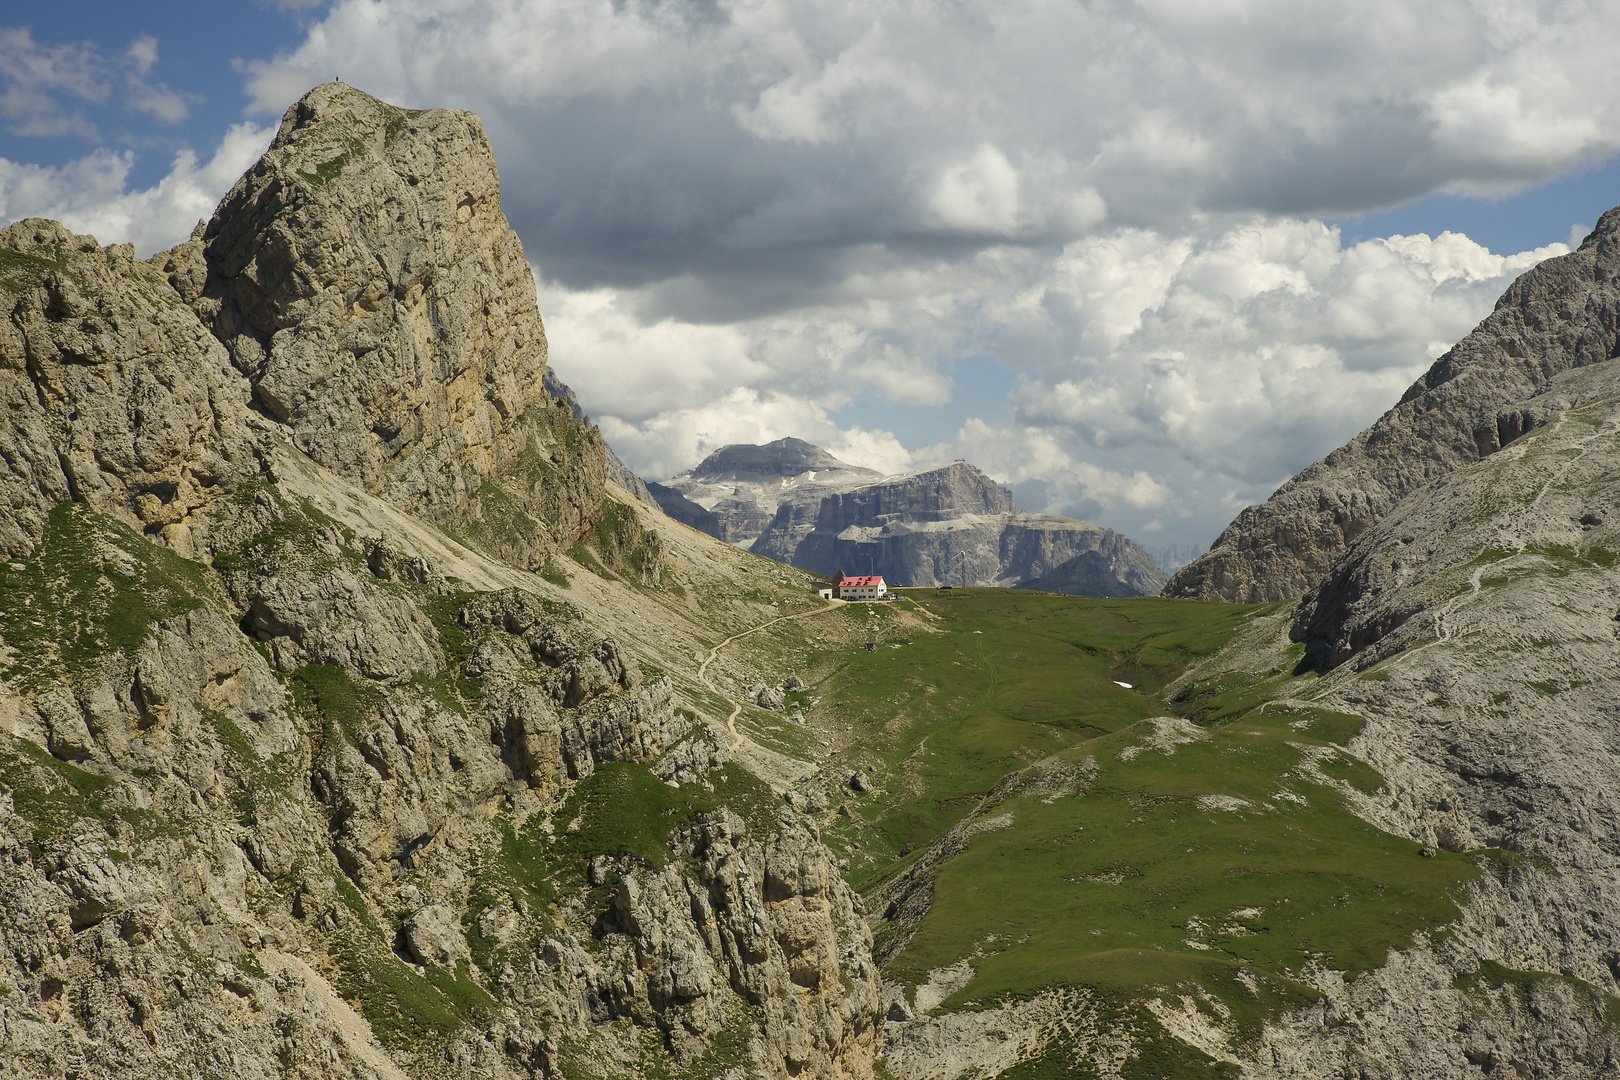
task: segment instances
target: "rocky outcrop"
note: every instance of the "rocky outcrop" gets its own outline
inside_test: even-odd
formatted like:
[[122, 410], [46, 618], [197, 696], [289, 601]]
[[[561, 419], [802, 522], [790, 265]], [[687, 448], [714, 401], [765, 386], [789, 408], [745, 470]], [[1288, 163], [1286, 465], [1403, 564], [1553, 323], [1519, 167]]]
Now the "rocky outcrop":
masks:
[[323, 466], [430, 519], [471, 534], [499, 557], [538, 569], [548, 551], [574, 543], [597, 516], [607, 471], [601, 435], [575, 421], [544, 389], [547, 349], [531, 270], [499, 206], [499, 182], [490, 146], [475, 115], [460, 110], [400, 110], [336, 81], [316, 88], [289, 109], [268, 152], [231, 189], [210, 221], [187, 243], [152, 260], [225, 348], [260, 411], [277, 421], [296, 446]]
[[[457, 597], [436, 581], [384, 580], [366, 567], [370, 548], [294, 530], [312, 519], [278, 513], [262, 570], [227, 569], [230, 585], [215, 586], [113, 518], [74, 502], [54, 511], [35, 559], [0, 569], [0, 631], [10, 663], [0, 689], [0, 827], [4, 1009], [0, 1056], [32, 1075], [73, 1068], [144, 1078], [228, 1052], [239, 1075], [273, 1075], [289, 1061], [307, 1061], [306, 1075], [550, 1076], [636, 1065], [647, 1053], [699, 1075], [717, 1061], [759, 1076], [871, 1077], [879, 984], [858, 902], [798, 813], [760, 817], [758, 793], [747, 787], [748, 822], [725, 808], [726, 746], [676, 708], [671, 686], [575, 606], [512, 589]], [[702, 810], [665, 798], [681, 825], [671, 832], [657, 809], [626, 838], [618, 822], [628, 803], [686, 787]], [[108, 599], [106, 608], [46, 605], [62, 579]], [[581, 795], [609, 769], [625, 792], [593, 811]], [[117, 621], [137, 601], [178, 612], [149, 627]], [[245, 611], [220, 606], [231, 595], [258, 597]]]
[[[189, 243], [145, 263], [43, 221], [0, 230], [0, 389], [8, 403], [0, 425], [0, 791], [0, 1075], [157, 1078], [187, 1072], [240, 1076], [517, 1078], [625, 1074], [871, 1077], [879, 992], [858, 904], [809, 828], [774, 816], [774, 799], [677, 695], [668, 655], [603, 629], [602, 580], [573, 603], [535, 574], [563, 546], [630, 595], [658, 583], [663, 548], [647, 514], [608, 491], [607, 451], [598, 433], [544, 391], [545, 346], [528, 265], [499, 211], [493, 162], [476, 119], [463, 112], [397, 110], [340, 84], [325, 85], [290, 109], [272, 147]], [[542, 943], [571, 942], [579, 965], [553, 964]]]
[[1542, 262], [1514, 282], [1481, 325], [1444, 355], [1374, 425], [1285, 484], [1263, 505], [1246, 508], [1219, 537], [1210, 552], [1180, 571], [1167, 586], [1165, 595], [1242, 602], [1270, 601], [1298, 596], [1316, 585], [1355, 540], [1409, 494], [1463, 466], [1488, 457], [1546, 420], [1532, 399], [1562, 372], [1611, 360], [1620, 344], [1620, 223], [1619, 209], [1606, 212], [1577, 252]]
[[27, 557], [41, 540], [50, 508], [72, 498], [126, 518], [152, 536], [167, 536], [179, 550], [189, 553], [185, 525], [192, 512], [211, 500], [219, 487], [257, 470], [253, 440], [244, 423], [249, 387], [232, 368], [227, 352], [197, 320], [156, 267], [135, 261], [130, 245], [101, 248], [93, 238], [75, 235], [53, 221], [27, 220], [0, 229], [0, 302], [7, 315], [0, 327], [0, 394], [4, 397], [6, 422], [0, 430], [0, 494], [8, 511], [0, 516], [0, 551], [10, 557]]
[[[662, 485], [716, 516], [720, 532], [713, 534], [730, 543], [760, 542], [761, 534], [770, 531], [773, 537], [751, 550], [786, 562], [801, 535], [812, 527], [824, 495], [847, 490], [879, 480], [879, 473], [843, 462], [821, 448], [792, 437], [766, 444], [732, 444], [715, 451], [696, 467], [670, 479]], [[785, 507], [793, 527], [791, 538], [784, 538], [784, 527], [775, 521]]]
[[[734, 813], [705, 814], [678, 841], [695, 865], [695, 875], [670, 865], [656, 872], [607, 858], [592, 865], [593, 880], [613, 890], [598, 952], [566, 932], [544, 940], [527, 977], [563, 1006], [566, 1020], [629, 1017], [665, 1030], [668, 1050], [677, 1068], [708, 1062], [696, 1075], [716, 1075], [735, 1068], [752, 1073], [867, 1078], [875, 1045], [880, 981], [868, 957], [851, 965], [849, 954], [868, 955], [870, 942], [857, 895], [847, 888], [816, 838], [786, 814], [770, 835], [761, 837]], [[734, 1029], [744, 1009], [756, 1011], [763, 1040], [746, 1053], [727, 1059], [714, 1055], [702, 1033]]]
[[[1109, 582], [1084, 595], [1140, 595], [1158, 590], [1164, 579], [1149, 555], [1128, 538], [1091, 524], [1057, 516], [1016, 514], [1012, 494], [971, 465], [958, 462], [947, 467], [888, 479], [881, 483], [824, 498], [814, 528], [800, 540], [787, 562], [813, 572], [880, 573], [896, 586], [1007, 585], [1036, 580], [1085, 553], [1094, 553], [1106, 570]], [[784, 506], [769, 530], [751, 548], [777, 550], [794, 531], [796, 511]]]

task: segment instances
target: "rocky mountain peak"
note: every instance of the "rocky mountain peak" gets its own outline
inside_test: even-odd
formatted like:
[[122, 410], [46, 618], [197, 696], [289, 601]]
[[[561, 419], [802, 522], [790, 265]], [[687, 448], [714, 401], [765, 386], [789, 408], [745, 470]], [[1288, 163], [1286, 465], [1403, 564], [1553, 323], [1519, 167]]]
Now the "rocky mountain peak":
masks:
[[843, 462], [825, 449], [800, 439], [788, 437], [764, 444], [730, 444], [713, 452], [691, 471], [692, 478], [710, 482], [728, 479], [754, 481], [767, 477], [790, 477], [813, 471], [841, 470], [868, 475], [874, 479], [880, 475], [875, 471]]
[[652, 489], [667, 513], [734, 544], [752, 541], [766, 529], [781, 506], [791, 503], [799, 515], [813, 520], [822, 495], [876, 482], [882, 475], [872, 470], [844, 462], [819, 446], [791, 437], [764, 444], [731, 444], [716, 450], [696, 466]]
[[1245, 602], [1275, 601], [1299, 596], [1320, 583], [1350, 546], [1408, 495], [1504, 448], [1554, 417], [1537, 396], [1566, 371], [1609, 362], [1620, 348], [1620, 209], [1605, 213], [1578, 251], [1538, 263], [1509, 286], [1490, 315], [1431, 366], [1387, 413], [1345, 445], [1300, 472], [1261, 505], [1246, 508], [1217, 539], [1210, 551], [1178, 572], [1165, 589], [1169, 596]]
[[374, 491], [415, 503], [455, 505], [519, 452], [525, 442], [514, 421], [530, 406], [543, 401], [547, 350], [531, 272], [499, 206], [499, 181], [491, 148], [475, 115], [457, 110], [410, 111], [386, 104], [340, 82], [319, 85], [287, 110], [270, 150], [234, 185], [202, 232], [163, 259], [171, 280], [228, 348], [234, 366], [250, 380], [258, 408], [287, 425], [297, 446], [320, 463]]

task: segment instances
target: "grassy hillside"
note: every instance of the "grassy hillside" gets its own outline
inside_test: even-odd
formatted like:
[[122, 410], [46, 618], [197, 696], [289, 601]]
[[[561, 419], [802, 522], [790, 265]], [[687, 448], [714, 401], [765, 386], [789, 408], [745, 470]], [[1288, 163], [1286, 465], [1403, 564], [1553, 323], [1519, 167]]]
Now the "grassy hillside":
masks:
[[[1257, 1032], [1260, 1018], [1314, 996], [1296, 977], [1313, 963], [1351, 972], [1380, 965], [1388, 949], [1456, 918], [1455, 894], [1488, 857], [1427, 851], [1367, 824], [1346, 805], [1351, 791], [1376, 792], [1383, 778], [1344, 748], [1361, 724], [1354, 716], [1282, 705], [1311, 676], [1280, 666], [1267, 681], [1178, 688], [1175, 702], [1162, 694], [1192, 661], [1210, 656], [1263, 608], [1143, 598], [1104, 600], [988, 589], [910, 592], [896, 604], [848, 606], [784, 628], [776, 646], [810, 671], [810, 722], [802, 728], [760, 710], [745, 710], [738, 729], [778, 751], [823, 759], [830, 813], [823, 838], [848, 860], [848, 876], [869, 898], [886, 978], [912, 988], [965, 959], [973, 976], [946, 997], [944, 1009], [980, 1009], [1062, 986], [1086, 988], [1140, 1031], [1140, 1065], [1164, 1075], [1204, 1073], [1212, 1061], [1167, 1039], [1138, 1006], [1147, 999], [1190, 994], [1210, 1023], [1238, 1042]], [[908, 875], [932, 880], [919, 903], [896, 885]], [[858, 773], [865, 793], [837, 783]]]

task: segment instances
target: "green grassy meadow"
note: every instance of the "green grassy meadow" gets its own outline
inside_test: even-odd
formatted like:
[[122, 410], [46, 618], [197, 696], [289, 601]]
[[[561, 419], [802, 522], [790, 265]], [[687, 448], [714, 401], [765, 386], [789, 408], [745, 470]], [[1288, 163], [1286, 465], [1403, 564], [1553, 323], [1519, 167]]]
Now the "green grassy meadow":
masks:
[[[874, 899], [957, 823], [972, 816], [965, 842], [934, 866], [932, 896], [920, 920], [885, 925], [880, 904], [872, 911], [888, 979], [916, 987], [934, 970], [968, 959], [975, 974], [943, 1007], [980, 1008], [1060, 985], [1088, 987], [1121, 1008], [1175, 988], [1211, 1005], [1211, 1017], [1241, 1041], [1265, 1017], [1315, 996], [1299, 977], [1313, 963], [1351, 973], [1380, 965], [1389, 951], [1454, 920], [1458, 888], [1481, 872], [1482, 855], [1422, 854], [1413, 842], [1379, 831], [1348, 809], [1348, 791], [1377, 792], [1383, 778], [1344, 748], [1361, 724], [1353, 715], [1263, 706], [1270, 699], [1302, 696], [1315, 678], [1284, 655], [1268, 678], [1216, 680], [1166, 701], [1161, 692], [1191, 664], [1214, 653], [1252, 618], [1272, 608], [1140, 598], [1103, 600], [991, 589], [959, 589], [947, 594], [911, 589], [903, 602], [843, 607], [813, 631], [813, 729], [834, 734], [832, 776], [861, 770], [870, 792], [835, 791], [847, 810], [824, 831], [830, 846], [848, 857], [850, 882]], [[1022, 769], [1033, 783], [1007, 781]], [[1188, 1061], [1193, 1076], [1211, 1064]]]
[[[1193, 660], [1212, 654], [1255, 613], [1270, 608], [1142, 598], [1098, 600], [1000, 589], [957, 589], [951, 595], [909, 589], [906, 602], [847, 606], [796, 632], [825, 633], [826, 640], [811, 662], [818, 726], [833, 726], [843, 737], [838, 754], [854, 769], [881, 762], [870, 774], [879, 791], [853, 808], [864, 826], [858, 828], [865, 856], [851, 881], [861, 889], [889, 870], [893, 858], [925, 846], [950, 828], [1007, 774], [1042, 758], [1168, 712], [1155, 695]], [[912, 599], [935, 618], [919, 615]]]

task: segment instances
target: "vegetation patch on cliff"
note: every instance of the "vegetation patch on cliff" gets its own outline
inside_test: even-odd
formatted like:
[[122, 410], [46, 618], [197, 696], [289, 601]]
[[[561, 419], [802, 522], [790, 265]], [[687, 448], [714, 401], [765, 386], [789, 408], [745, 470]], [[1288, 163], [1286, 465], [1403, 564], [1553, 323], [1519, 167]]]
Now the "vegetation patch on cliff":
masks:
[[27, 562], [0, 562], [0, 633], [10, 651], [4, 658], [4, 676], [18, 687], [33, 687], [51, 680], [61, 671], [71, 676], [118, 653], [129, 657], [158, 623], [193, 610], [213, 595], [202, 566], [149, 542], [124, 521], [69, 501], [51, 510], [44, 540]]

